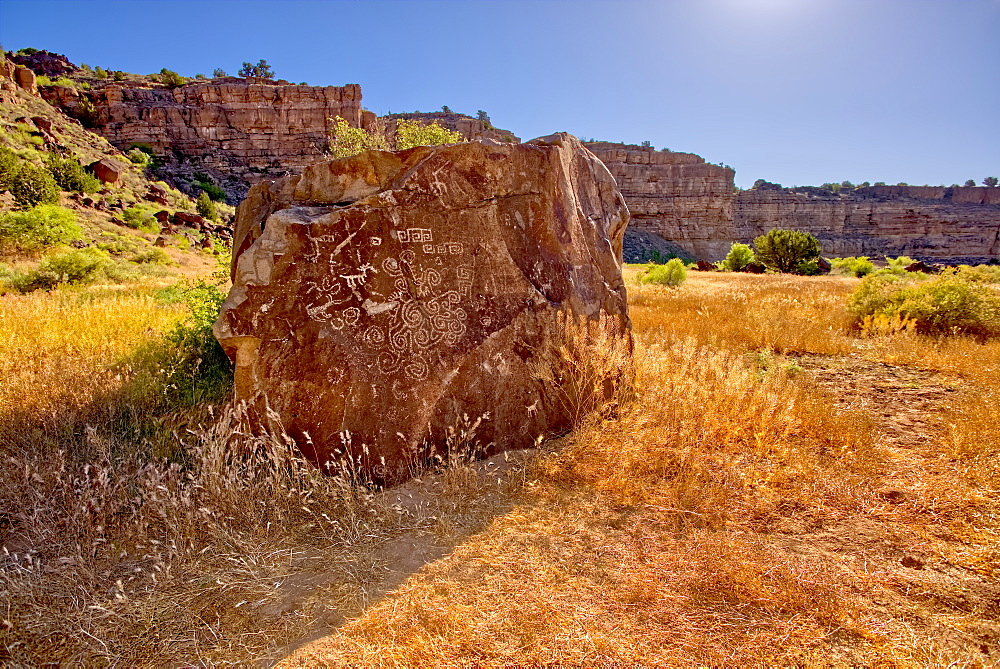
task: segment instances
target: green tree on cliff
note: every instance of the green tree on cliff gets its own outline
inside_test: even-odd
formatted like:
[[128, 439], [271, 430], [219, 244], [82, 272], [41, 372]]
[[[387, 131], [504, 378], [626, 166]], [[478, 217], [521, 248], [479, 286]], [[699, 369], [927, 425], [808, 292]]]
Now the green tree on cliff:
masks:
[[989, 176], [984, 178], [982, 182], [984, 186], [991, 187], [996, 187], [1000, 181], [997, 177], [993, 176]]
[[964, 186], [967, 187], [975, 187], [976, 183], [974, 179], [969, 179], [964, 182]]
[[244, 78], [251, 78], [251, 77], [267, 79], [273, 79], [275, 75], [266, 60], [262, 59], [255, 65], [249, 62], [243, 62], [242, 66], [237, 75]]

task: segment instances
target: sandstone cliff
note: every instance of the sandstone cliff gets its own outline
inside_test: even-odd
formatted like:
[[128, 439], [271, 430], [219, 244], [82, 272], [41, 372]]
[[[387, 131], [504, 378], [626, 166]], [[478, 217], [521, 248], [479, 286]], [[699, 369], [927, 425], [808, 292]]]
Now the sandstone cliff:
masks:
[[[99, 133], [120, 149], [126, 149], [134, 143], [149, 144], [158, 154], [194, 161], [197, 165], [236, 175], [252, 182], [263, 175], [274, 176], [300, 169], [322, 159], [332, 118], [340, 116], [356, 127], [361, 124], [361, 88], [357, 85], [319, 87], [256, 82], [236, 77], [204, 83], [189, 84], [174, 89], [129, 87], [110, 85], [82, 94], [75, 89], [64, 87], [43, 87], [43, 96], [77, 118], [84, 118]], [[93, 112], [87, 110], [88, 102], [93, 105]]]
[[735, 201], [734, 224], [737, 241], [748, 241], [774, 227], [802, 230], [811, 233], [821, 241], [825, 256], [857, 256], [906, 255], [920, 259], [977, 262], [983, 262], [997, 257], [1000, 252], [1000, 188], [885, 187], [865, 188], [846, 193], [797, 192], [791, 189], [750, 190], [738, 194]]
[[695, 154], [653, 150], [649, 147], [600, 142], [586, 144], [607, 166], [614, 176], [628, 205], [632, 219], [630, 228], [653, 233], [679, 246], [696, 258], [715, 259], [727, 253], [735, 231], [733, 227], [734, 171], [730, 168], [708, 163]]
[[[931, 260], [983, 262], [1000, 255], [1000, 188], [958, 187], [875, 186], [836, 193], [817, 188], [788, 189], [772, 184], [736, 194], [733, 183], [734, 173], [730, 168], [709, 164], [694, 154], [655, 151], [648, 147], [607, 143], [588, 143], [588, 147], [603, 160], [615, 177], [633, 215], [627, 238], [639, 232], [651, 233], [677, 245], [693, 257], [714, 262], [724, 257], [733, 241], [747, 242], [775, 227], [809, 231], [821, 241], [826, 255], [904, 255]], [[629, 260], [643, 260], [635, 254]]]

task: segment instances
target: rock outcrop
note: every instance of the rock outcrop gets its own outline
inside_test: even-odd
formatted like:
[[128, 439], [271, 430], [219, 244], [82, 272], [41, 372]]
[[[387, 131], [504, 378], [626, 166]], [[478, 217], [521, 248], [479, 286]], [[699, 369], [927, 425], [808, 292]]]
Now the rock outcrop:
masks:
[[10, 60], [17, 64], [27, 68], [37, 74], [55, 78], [75, 72], [78, 68], [63, 55], [42, 50], [27, 54], [12, 54], [8, 56]]
[[629, 207], [632, 219], [631, 229], [653, 233], [683, 248], [686, 253], [697, 258], [715, 259], [729, 250], [733, 228], [734, 171], [730, 168], [708, 163], [695, 154], [655, 150], [649, 147], [600, 142], [586, 144], [608, 167], [616, 179]]
[[0, 59], [0, 91], [15, 92], [19, 89], [33, 95], [37, 95], [36, 78], [32, 71], [24, 67], [9, 61]]
[[958, 187], [954, 188], [877, 186], [838, 193], [824, 192], [814, 188], [802, 193], [792, 189], [755, 189], [739, 193], [735, 200], [734, 233], [735, 241], [749, 241], [775, 227], [811, 232], [821, 243], [826, 256], [894, 256], [905, 255], [925, 260], [984, 263], [1000, 256], [1000, 188]]
[[652, 245], [635, 237], [640, 232], [652, 233], [684, 249], [680, 254], [712, 262], [723, 258], [734, 241], [747, 243], [774, 227], [806, 231], [820, 239], [826, 256], [869, 255], [907, 255], [932, 261], [985, 262], [1000, 255], [1000, 188], [972, 187], [875, 186], [836, 193], [813, 187], [791, 189], [765, 182], [757, 188], [735, 193], [732, 169], [707, 163], [693, 154], [654, 151], [651, 147], [591, 142], [587, 146], [602, 158], [616, 179], [632, 214], [628, 247], [640, 250], [628, 260], [641, 261]]
[[69, 115], [80, 118], [119, 149], [126, 150], [133, 144], [147, 144], [160, 156], [183, 158], [205, 168], [214, 169], [252, 181], [262, 177], [282, 175], [322, 160], [333, 118], [342, 117], [357, 128], [361, 122], [361, 88], [357, 85], [320, 87], [254, 82], [236, 77], [209, 82], [190, 84], [175, 88], [143, 88], [109, 85], [84, 93], [69, 87], [47, 87], [42, 89], [43, 97], [64, 109]]
[[214, 329], [217, 337], [236, 364], [236, 396], [260, 408], [265, 401], [306, 455], [321, 466], [348, 458], [376, 481], [393, 482], [406, 477], [435, 451], [470, 448], [480, 455], [531, 445], [537, 437], [568, 429], [578, 406], [571, 396], [544, 381], [562, 375], [557, 351], [580, 318], [586, 331], [611, 337], [630, 353], [629, 317], [620, 268], [623, 234], [629, 217], [625, 204], [606, 166], [572, 136], [560, 134], [517, 145], [489, 140], [395, 152], [375, 151], [307, 167], [302, 174], [255, 185], [239, 208], [234, 246], [234, 284]]

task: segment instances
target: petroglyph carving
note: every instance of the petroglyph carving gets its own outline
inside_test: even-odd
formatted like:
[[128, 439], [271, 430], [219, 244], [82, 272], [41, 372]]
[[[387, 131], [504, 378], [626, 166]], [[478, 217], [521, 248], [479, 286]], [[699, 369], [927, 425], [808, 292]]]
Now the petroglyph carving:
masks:
[[[357, 458], [365, 472], [386, 482], [407, 477], [413, 458], [424, 458], [466, 414], [479, 417], [475, 436], [483, 453], [532, 446], [537, 435], [567, 430], [573, 418], [531, 367], [575, 340], [565, 335], [564, 324], [578, 317], [593, 317], [593, 326], [608, 336], [627, 337], [628, 315], [620, 269], [622, 236], [628, 214], [614, 181], [600, 162], [573, 138], [561, 134], [526, 145], [495, 146], [472, 142], [453, 146], [419, 147], [400, 153], [369, 152], [363, 161], [331, 161], [297, 176], [256, 185], [238, 213], [235, 285], [215, 331], [236, 363], [236, 398], [275, 412], [306, 455], [322, 466], [339, 449]], [[384, 187], [372, 196], [333, 209], [316, 204], [342, 202], [340, 191], [324, 184], [369, 179], [373, 173]], [[337, 435], [350, 432], [350, 444]], [[279, 243], [283, 256], [272, 253]]]
[[404, 230], [400, 230], [396, 232], [399, 243], [418, 243], [433, 242], [433, 236], [431, 230], [420, 228], [412, 228]]

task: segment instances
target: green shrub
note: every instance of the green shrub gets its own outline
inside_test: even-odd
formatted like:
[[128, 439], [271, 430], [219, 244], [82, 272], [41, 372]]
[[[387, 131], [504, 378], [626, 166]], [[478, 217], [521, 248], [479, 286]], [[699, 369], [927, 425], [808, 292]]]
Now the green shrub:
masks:
[[15, 211], [0, 215], [0, 245], [10, 246], [19, 251], [30, 253], [57, 244], [63, 244], [79, 239], [82, 235], [82, 231], [73, 212], [57, 205], [42, 204], [25, 211]]
[[162, 68], [158, 76], [159, 81], [171, 88], [175, 88], [183, 85], [188, 82], [184, 77], [173, 71], [166, 68]]
[[886, 269], [891, 273], [902, 275], [907, 275], [906, 268], [916, 262], [915, 259], [902, 255], [895, 258], [886, 257], [887, 265]]
[[764, 235], [757, 237], [754, 241], [757, 259], [769, 269], [785, 273], [795, 273], [802, 264], [819, 258], [821, 250], [818, 240], [811, 234], [799, 231], [773, 229]]
[[214, 203], [207, 193], [203, 191], [199, 196], [196, 202], [196, 209], [198, 214], [213, 221], [218, 221], [218, 214]]
[[18, 288], [24, 293], [39, 289], [51, 289], [63, 283], [80, 284], [91, 282], [100, 276], [102, 271], [113, 264], [108, 253], [95, 248], [85, 248], [56, 252], [43, 258], [37, 269], [25, 275]]
[[842, 270], [849, 274], [859, 278], [866, 276], [874, 271], [875, 267], [867, 256], [855, 257], [833, 258], [830, 261], [831, 265], [834, 270]]
[[126, 153], [126, 157], [134, 164], [135, 164], [144, 170], [150, 167], [153, 162], [153, 158], [151, 154], [137, 148], [132, 148]]
[[1000, 336], [1000, 294], [990, 286], [964, 277], [958, 272], [924, 280], [904, 279], [890, 275], [869, 275], [849, 298], [848, 309], [854, 319], [855, 326], [862, 329], [876, 321], [893, 321], [907, 325], [922, 334], [969, 334], [979, 336]]
[[226, 193], [220, 186], [210, 181], [197, 181], [192, 184], [194, 185], [202, 190], [202, 194], [206, 195], [209, 200], [216, 202], [225, 202], [226, 198]]
[[641, 284], [655, 284], [676, 287], [685, 281], [687, 274], [687, 270], [683, 261], [679, 258], [675, 258], [662, 265], [649, 265], [643, 273], [638, 277]]
[[461, 133], [449, 130], [439, 125], [436, 121], [429, 124], [424, 124], [416, 120], [399, 119], [397, 123], [396, 138], [396, 150], [405, 150], [416, 146], [431, 145], [429, 146], [463, 142], [465, 139]]
[[18, 206], [24, 210], [40, 204], [54, 204], [59, 202], [59, 188], [50, 172], [46, 169], [24, 161], [8, 177], [8, 190], [13, 196]]
[[744, 271], [747, 265], [755, 261], [756, 257], [752, 249], [749, 245], [740, 243], [733, 243], [725, 259], [719, 263], [719, 267], [725, 271], [740, 272]]
[[40, 75], [36, 77], [36, 85], [41, 86], [60, 86], [72, 88], [76, 88], [76, 83], [72, 80], [64, 76], [54, 80], [44, 75]]
[[146, 232], [154, 233], [159, 231], [160, 227], [154, 215], [155, 209], [144, 205], [135, 205], [125, 209], [122, 213], [122, 221], [129, 227], [137, 229]]
[[818, 260], [814, 259], [801, 262], [795, 268], [795, 274], [806, 276], [814, 276], [819, 275], [821, 271]]
[[9, 148], [5, 147], [0, 147], [0, 191], [4, 191], [8, 190], [11, 177], [20, 164], [20, 160], [15, 152]]
[[101, 190], [102, 185], [99, 179], [87, 172], [77, 160], [61, 158], [52, 154], [47, 161], [48, 168], [58, 186], [65, 191], [83, 193], [95, 193]]
[[352, 156], [367, 150], [389, 150], [389, 146], [385, 137], [379, 133], [371, 133], [364, 129], [352, 127], [345, 119], [338, 116], [335, 120], [335, 126], [331, 133], [331, 138], [328, 145], [329, 152], [335, 158], [342, 158]]
[[230, 360], [212, 333], [212, 329], [226, 296], [217, 286], [202, 280], [184, 289], [181, 296], [190, 312], [188, 319], [176, 327], [168, 337], [181, 351], [180, 361], [168, 372], [168, 388], [173, 400], [188, 404], [209, 400], [219, 400], [228, 392], [232, 385], [233, 374]]
[[170, 256], [161, 248], [154, 247], [136, 253], [129, 259], [131, 263], [142, 264], [168, 264], [172, 263]]
[[1000, 266], [994, 265], [979, 265], [975, 266], [961, 265], [953, 270], [958, 277], [971, 282], [993, 284], [1000, 283]]

